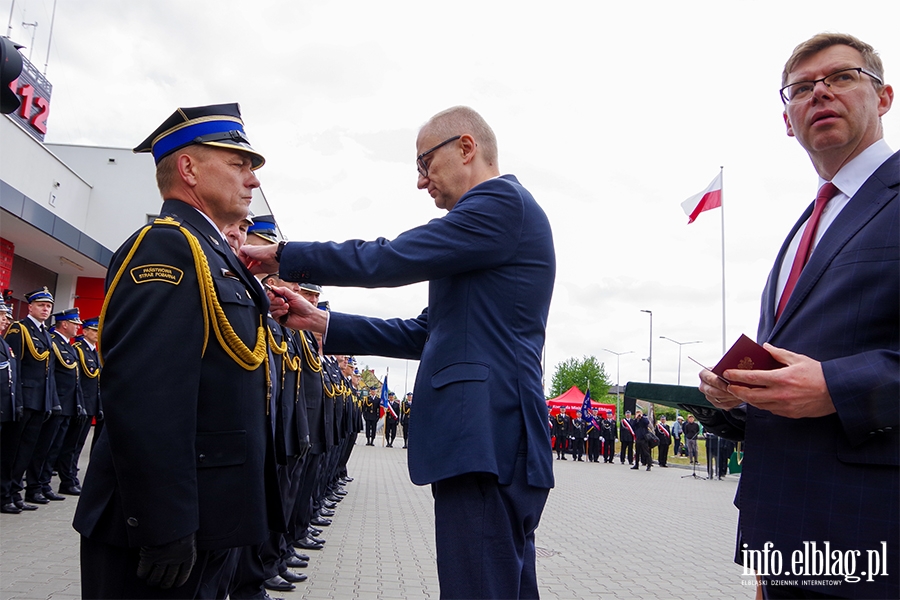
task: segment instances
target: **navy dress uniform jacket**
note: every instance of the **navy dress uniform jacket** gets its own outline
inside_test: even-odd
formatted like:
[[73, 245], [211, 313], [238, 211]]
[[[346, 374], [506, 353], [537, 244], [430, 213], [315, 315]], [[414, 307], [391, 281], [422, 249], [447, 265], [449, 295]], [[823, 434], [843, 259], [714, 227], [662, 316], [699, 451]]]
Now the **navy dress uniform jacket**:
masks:
[[78, 415], [77, 407], [83, 408], [84, 404], [81, 386], [80, 366], [75, 348], [58, 332], [51, 334], [56, 357], [54, 368], [55, 382], [58, 400], [62, 416], [74, 417]]
[[409, 469], [413, 483], [426, 484], [465, 473], [482, 472], [497, 474], [500, 485], [511, 482], [518, 450], [527, 447], [527, 483], [545, 489], [553, 486], [552, 462], [549, 450], [548, 414], [541, 383], [541, 355], [555, 274], [555, 256], [549, 220], [529, 192], [510, 174], [483, 182], [466, 193], [445, 216], [401, 234], [395, 240], [353, 241], [342, 243], [291, 243], [286, 246], [281, 257], [281, 278], [294, 281], [311, 281], [323, 285], [391, 287], [429, 280], [429, 307], [417, 318], [384, 320], [331, 312], [326, 351], [341, 354], [381, 355], [421, 360], [414, 390], [417, 410], [411, 415]]
[[5, 423], [17, 420], [16, 409], [22, 406], [22, 395], [21, 378], [18, 359], [4, 339], [0, 338], [0, 421]]
[[326, 421], [323, 362], [318, 353], [318, 344], [313, 335], [307, 331], [294, 331], [292, 335], [302, 354], [301, 389], [307, 412], [308, 427], [310, 442], [310, 453], [315, 455], [324, 453], [333, 443], [333, 438], [331, 434], [331, 420]]
[[59, 404], [56, 395], [55, 379], [53, 373], [56, 358], [53, 352], [50, 334], [46, 330], [42, 333], [29, 317], [11, 324], [4, 337], [19, 361], [22, 384], [22, 401], [24, 408], [40, 412], [49, 412]]
[[74, 521], [75, 528], [86, 537], [120, 547], [155, 546], [178, 540], [195, 531], [198, 550], [210, 550], [258, 544], [268, 537], [268, 529], [284, 530], [274, 464], [271, 398], [267, 397], [267, 363], [259, 362], [255, 368], [243, 368], [227, 352], [214, 332], [217, 316], [202, 309], [195, 256], [178, 224], [195, 237], [207, 261], [215, 294], [234, 335], [250, 349], [266, 351], [266, 336], [257, 337], [267, 315], [268, 303], [260, 285], [241, 264], [215, 228], [197, 210], [180, 201], [166, 200], [160, 213], [175, 220], [158, 220], [137, 245], [135, 233], [114, 255], [107, 277], [107, 296], [100, 324], [101, 388], [106, 423], [93, 450]]
[[740, 537], [752, 549], [760, 549], [769, 541], [786, 557], [806, 541], [816, 541], [820, 550], [827, 540], [833, 550], [862, 552], [856, 571], [864, 571], [867, 550], [880, 550], [882, 541], [887, 542], [888, 576], [877, 576], [873, 582], [843, 583], [839, 588], [824, 586], [817, 591], [851, 597], [900, 597], [900, 419], [900, 233], [900, 153], [895, 153], [865, 182], [825, 232], [806, 265], [780, 319], [775, 319], [778, 270], [789, 242], [812, 212], [810, 205], [783, 244], [763, 295], [758, 340], [819, 360], [837, 413], [820, 418], [788, 419], [748, 406], [732, 411], [724, 437], [735, 439], [733, 426], [742, 429], [747, 446], [736, 503], [740, 510]]
[[101, 410], [101, 406], [99, 382], [99, 374], [100, 368], [99, 357], [96, 348], [92, 349], [86, 340], [79, 340], [73, 346], [77, 354], [81, 370], [80, 379], [85, 411], [90, 416], [98, 416]]

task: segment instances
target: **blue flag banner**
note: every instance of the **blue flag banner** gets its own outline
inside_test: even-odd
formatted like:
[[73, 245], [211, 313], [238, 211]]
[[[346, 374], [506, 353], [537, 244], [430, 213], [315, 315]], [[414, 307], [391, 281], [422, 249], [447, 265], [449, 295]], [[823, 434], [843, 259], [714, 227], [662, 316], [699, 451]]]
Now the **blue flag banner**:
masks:
[[585, 395], [581, 410], [581, 417], [583, 421], [589, 424], [599, 431], [601, 428], [591, 413], [591, 403], [590, 390], [589, 387]]
[[381, 405], [384, 410], [386, 415], [389, 411], [395, 419], [397, 415], [393, 408], [392, 408], [388, 399], [388, 377], [389, 376], [385, 375], [381, 391]]

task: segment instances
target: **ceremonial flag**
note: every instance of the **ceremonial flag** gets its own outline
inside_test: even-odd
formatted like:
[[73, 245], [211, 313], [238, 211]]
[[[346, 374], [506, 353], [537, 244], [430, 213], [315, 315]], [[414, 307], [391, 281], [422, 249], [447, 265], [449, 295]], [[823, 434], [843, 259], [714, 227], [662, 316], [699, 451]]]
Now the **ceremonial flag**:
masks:
[[600, 432], [600, 427], [591, 413], [591, 405], [590, 390], [589, 387], [585, 395], [581, 410], [581, 414], [582, 420], [588, 423]]
[[688, 224], [694, 222], [700, 213], [722, 206], [722, 172], [720, 172], [703, 192], [695, 195], [683, 202], [681, 205], [685, 213], [689, 218]]
[[392, 408], [388, 399], [388, 377], [386, 374], [383, 384], [381, 392], [381, 405], [385, 412], [385, 413], [390, 412], [395, 419], [398, 418], [396, 413], [393, 408]]

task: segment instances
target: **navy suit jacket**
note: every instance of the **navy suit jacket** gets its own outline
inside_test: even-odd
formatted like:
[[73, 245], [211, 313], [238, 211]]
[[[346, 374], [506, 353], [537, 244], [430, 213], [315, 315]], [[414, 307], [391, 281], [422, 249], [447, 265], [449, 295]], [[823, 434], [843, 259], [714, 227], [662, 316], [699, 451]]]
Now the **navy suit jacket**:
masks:
[[900, 553], [900, 356], [900, 203], [897, 196], [900, 179], [900, 153], [895, 153], [867, 180], [825, 232], [800, 277], [780, 319], [776, 320], [776, 278], [789, 242], [811, 213], [811, 205], [798, 221], [782, 247], [763, 294], [758, 340], [819, 360], [837, 413], [821, 418], [787, 419], [747, 405], [743, 426], [746, 451], [736, 503], [740, 510], [740, 536], [750, 549], [760, 549], [769, 541], [786, 558], [805, 541], [830, 542], [831, 549], [862, 551], [856, 571], [866, 570], [866, 550], [881, 550], [881, 541], [887, 542], [888, 576], [876, 576], [874, 582], [844, 583], [839, 587], [812, 588], [849, 597], [899, 597]]
[[527, 451], [527, 476], [529, 485], [545, 488], [553, 487], [552, 458], [549, 449], [548, 414], [542, 390], [541, 355], [555, 274], [555, 257], [549, 220], [530, 194], [511, 174], [483, 182], [466, 193], [446, 215], [389, 240], [287, 244], [281, 259], [281, 278], [294, 281], [309, 281], [325, 285], [391, 287], [429, 280], [429, 307], [417, 318], [381, 320], [332, 312], [325, 349], [328, 353], [381, 355], [421, 360], [415, 386], [416, 409], [410, 414], [409, 467], [412, 482], [422, 485], [469, 472], [495, 473], [501, 485], [511, 482], [517, 453]]

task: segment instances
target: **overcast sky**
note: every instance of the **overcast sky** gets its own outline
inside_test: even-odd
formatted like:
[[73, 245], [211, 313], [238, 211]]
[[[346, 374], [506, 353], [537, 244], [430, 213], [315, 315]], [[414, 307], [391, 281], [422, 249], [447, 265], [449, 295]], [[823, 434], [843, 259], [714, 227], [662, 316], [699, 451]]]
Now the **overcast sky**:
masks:
[[[783, 64], [796, 44], [821, 31], [849, 32], [872, 44], [885, 60], [887, 82], [898, 83], [900, 2], [892, 1], [840, 2], [729, 1], [555, 2], [290, 1], [174, 0], [58, 0], [48, 59], [52, 0], [16, 0], [12, 16], [12, 39], [31, 47], [23, 50], [54, 84], [47, 142], [134, 147], [177, 107], [239, 101], [251, 142], [268, 160], [258, 177], [284, 233], [294, 241], [389, 237], [441, 215], [426, 192], [416, 190], [415, 141], [417, 130], [432, 114], [459, 103], [474, 107], [492, 125], [499, 139], [501, 172], [515, 174], [547, 212], [554, 231], [558, 269], [547, 334], [547, 384], [556, 364], [572, 356], [595, 355], [616, 379], [616, 357], [603, 349], [633, 353], [620, 357], [620, 381], [647, 381], [651, 318], [641, 309], [653, 311], [653, 382], [676, 383], [679, 346], [658, 336], [701, 343], [683, 347], [682, 384], [698, 381], [688, 355], [713, 365], [722, 354], [721, 211], [706, 212], [690, 227], [679, 203], [703, 190], [724, 165], [727, 345], [743, 333], [755, 338], [760, 295], [773, 260], [788, 230], [814, 196], [817, 178], [803, 149], [785, 133], [778, 91]], [[325, 289], [334, 310], [388, 317], [417, 315], [427, 302], [427, 286], [421, 284], [393, 290]], [[381, 377], [389, 364], [393, 390], [411, 389], [416, 365], [398, 361], [363, 358]], [[885, 136], [892, 149], [900, 149], [900, 106], [884, 118]], [[2, 15], [10, 16], [11, 0], [1, 0]]]

